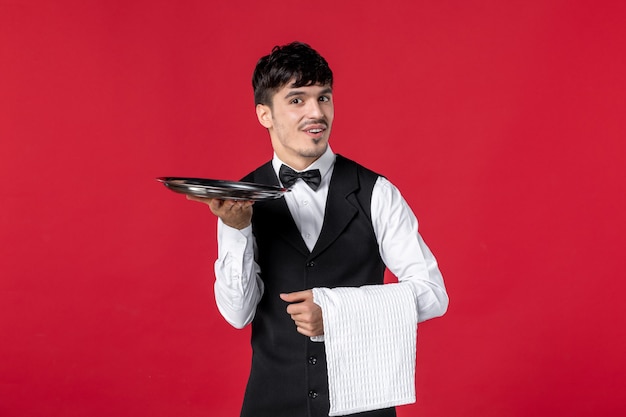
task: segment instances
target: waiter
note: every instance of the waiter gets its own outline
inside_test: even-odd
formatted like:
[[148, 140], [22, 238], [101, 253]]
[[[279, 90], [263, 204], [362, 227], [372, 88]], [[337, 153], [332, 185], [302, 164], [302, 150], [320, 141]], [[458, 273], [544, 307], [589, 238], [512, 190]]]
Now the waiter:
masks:
[[[395, 186], [384, 177], [332, 151], [329, 142], [334, 116], [333, 75], [325, 59], [308, 45], [296, 42], [273, 49], [258, 61], [252, 78], [258, 122], [268, 131], [274, 152], [273, 159], [246, 176], [243, 181], [287, 187], [292, 190], [280, 199], [253, 203], [229, 200], [188, 198], [206, 203], [218, 218], [218, 258], [215, 265], [215, 294], [219, 312], [237, 329], [252, 323], [252, 366], [241, 413], [242, 417], [318, 417], [351, 413], [355, 410], [367, 410], [352, 415], [375, 417], [396, 416], [394, 406], [367, 406], [367, 398], [351, 397], [353, 409], [333, 411], [332, 405], [347, 396], [339, 388], [346, 354], [330, 361], [330, 326], [334, 326], [333, 335], [348, 332], [344, 336], [366, 338], [348, 357], [358, 358], [360, 348], [379, 337], [381, 331], [358, 330], [354, 336], [340, 326], [364, 312], [365, 323], [384, 317], [383, 297], [367, 299], [350, 309], [340, 308], [333, 313], [330, 306], [354, 303], [358, 299], [343, 290], [392, 288], [407, 300], [402, 306], [419, 322], [443, 315], [448, 307], [448, 297], [435, 259], [419, 234], [417, 219]], [[383, 285], [385, 267], [400, 280], [397, 284]], [[388, 305], [395, 309], [396, 301], [389, 300]], [[400, 404], [383, 400], [381, 404]], [[324, 312], [320, 305], [330, 305]], [[319, 301], [324, 295], [327, 303]]]

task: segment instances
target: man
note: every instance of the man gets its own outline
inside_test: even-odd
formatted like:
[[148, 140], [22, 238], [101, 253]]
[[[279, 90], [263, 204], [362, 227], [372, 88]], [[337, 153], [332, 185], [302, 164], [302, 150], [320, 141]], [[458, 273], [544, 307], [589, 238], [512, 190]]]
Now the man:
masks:
[[[252, 323], [253, 360], [241, 414], [245, 417], [320, 417], [333, 412], [331, 405], [343, 395], [332, 389], [336, 377], [330, 378], [326, 352], [329, 348], [330, 328], [363, 312], [373, 312], [374, 321], [382, 307], [376, 302], [366, 301], [350, 314], [331, 319], [332, 310], [322, 311], [320, 299], [327, 293], [333, 298], [342, 288], [373, 289], [394, 286], [411, 301], [406, 303], [417, 322], [440, 316], [447, 310], [448, 298], [436, 261], [418, 233], [417, 220], [397, 189], [385, 178], [331, 151], [329, 141], [334, 115], [332, 72], [324, 58], [306, 44], [295, 43], [275, 48], [258, 62], [253, 75], [253, 85], [258, 122], [269, 131], [274, 154], [273, 159], [245, 177], [244, 181], [288, 187], [292, 190], [281, 199], [253, 203], [228, 200], [190, 198], [207, 204], [218, 219], [218, 255], [215, 288], [216, 301], [221, 314], [237, 329]], [[358, 398], [354, 410], [370, 410], [357, 415], [376, 417], [396, 416], [394, 406], [361, 407]], [[382, 285], [385, 266], [399, 278], [399, 284]], [[357, 336], [376, 339], [367, 326]], [[416, 324], [408, 335], [414, 340]], [[305, 170], [304, 178], [296, 177]]]

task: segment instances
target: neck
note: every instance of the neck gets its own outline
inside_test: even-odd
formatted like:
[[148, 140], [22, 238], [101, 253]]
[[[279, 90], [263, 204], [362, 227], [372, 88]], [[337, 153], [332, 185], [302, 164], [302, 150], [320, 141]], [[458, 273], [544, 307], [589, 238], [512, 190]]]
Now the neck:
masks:
[[328, 148], [327, 145], [322, 151], [312, 152], [310, 155], [288, 153], [281, 149], [274, 148], [274, 150], [278, 158], [284, 163], [288, 165], [294, 169], [298, 171], [302, 171], [306, 169], [317, 160], [322, 157]]
[[279, 159], [289, 166], [298, 171], [303, 171], [316, 161], [319, 157], [314, 158], [310, 159], [301, 159], [303, 158], [294, 159], [284, 158], [279, 155]]

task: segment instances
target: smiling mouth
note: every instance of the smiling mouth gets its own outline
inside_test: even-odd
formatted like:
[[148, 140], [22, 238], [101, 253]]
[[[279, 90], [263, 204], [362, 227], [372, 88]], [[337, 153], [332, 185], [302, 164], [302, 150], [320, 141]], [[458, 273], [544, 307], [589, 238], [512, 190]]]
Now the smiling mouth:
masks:
[[306, 125], [302, 127], [302, 131], [312, 135], [318, 135], [323, 133], [328, 128], [326, 124], [320, 121], [316, 121], [315, 123], [309, 123]]

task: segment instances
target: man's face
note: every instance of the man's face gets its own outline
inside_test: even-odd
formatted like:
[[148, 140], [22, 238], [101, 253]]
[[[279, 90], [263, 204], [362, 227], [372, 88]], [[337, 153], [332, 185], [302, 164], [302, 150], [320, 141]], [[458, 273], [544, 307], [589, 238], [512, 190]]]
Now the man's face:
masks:
[[257, 105], [257, 115], [261, 124], [269, 130], [273, 148], [279, 158], [296, 169], [302, 170], [320, 157], [327, 148], [334, 115], [334, 107], [332, 99], [332, 87], [325, 85], [316, 85], [301, 87], [292, 87], [291, 82], [276, 92], [272, 99], [272, 106]]

